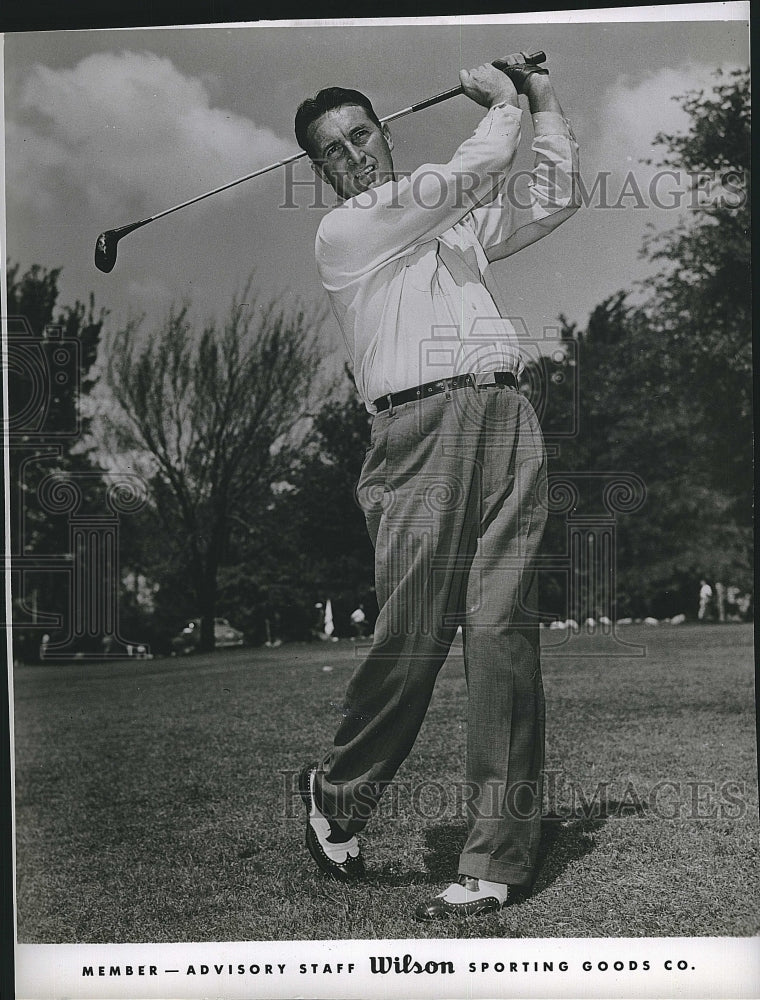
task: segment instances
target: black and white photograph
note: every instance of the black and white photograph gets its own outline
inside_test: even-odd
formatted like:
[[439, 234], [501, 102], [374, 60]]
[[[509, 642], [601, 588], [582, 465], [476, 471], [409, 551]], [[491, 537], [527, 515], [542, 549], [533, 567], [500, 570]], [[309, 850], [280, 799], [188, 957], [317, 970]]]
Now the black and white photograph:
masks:
[[760, 830], [754, 676], [753, 387], [751, 319], [749, 3], [735, 2], [509, 14], [304, 20], [9, 31], [2, 37], [4, 161], [3, 299], [8, 656], [15, 993], [19, 1000], [225, 998], [757, 997], [760, 990]]

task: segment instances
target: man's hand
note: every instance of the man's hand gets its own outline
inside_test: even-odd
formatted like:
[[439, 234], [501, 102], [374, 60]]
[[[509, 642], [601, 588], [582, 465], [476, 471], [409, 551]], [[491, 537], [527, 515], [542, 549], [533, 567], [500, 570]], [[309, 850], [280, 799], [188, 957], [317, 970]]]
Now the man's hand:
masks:
[[526, 84], [531, 83], [541, 76], [546, 77], [549, 70], [538, 64], [526, 62], [524, 53], [515, 53], [508, 56], [503, 60], [496, 60], [496, 64], [501, 68], [499, 69], [510, 78], [519, 93], [527, 93]]
[[518, 95], [514, 84], [507, 75], [488, 63], [471, 70], [461, 70], [459, 75], [464, 94], [476, 103], [484, 107], [489, 108], [501, 103], [506, 103], [518, 107]]

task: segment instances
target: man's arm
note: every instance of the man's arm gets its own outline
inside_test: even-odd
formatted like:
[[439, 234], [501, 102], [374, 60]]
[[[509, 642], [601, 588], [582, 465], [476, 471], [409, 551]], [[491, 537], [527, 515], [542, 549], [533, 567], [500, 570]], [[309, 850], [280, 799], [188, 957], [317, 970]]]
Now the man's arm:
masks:
[[479, 239], [490, 262], [505, 258], [535, 242], [555, 229], [580, 207], [577, 179], [578, 165], [578, 147], [548, 76], [533, 73], [525, 82], [523, 90], [527, 97], [533, 118], [535, 162], [527, 188], [504, 180], [496, 200], [475, 209], [471, 216]]
[[406, 252], [410, 247], [440, 235], [471, 212], [473, 207], [492, 195], [493, 190], [510, 167], [519, 145], [521, 112], [518, 106], [517, 92], [508, 77], [490, 65], [459, 73], [463, 88], [468, 97], [489, 110], [471, 137], [462, 144], [448, 163], [424, 165], [407, 177], [375, 187], [351, 199], [323, 219], [317, 236], [316, 253], [320, 272], [327, 286], [345, 283]]
[[563, 112], [549, 76], [538, 74], [533, 74], [526, 80], [523, 90], [528, 99], [531, 114], [542, 112], [554, 112], [564, 117]]

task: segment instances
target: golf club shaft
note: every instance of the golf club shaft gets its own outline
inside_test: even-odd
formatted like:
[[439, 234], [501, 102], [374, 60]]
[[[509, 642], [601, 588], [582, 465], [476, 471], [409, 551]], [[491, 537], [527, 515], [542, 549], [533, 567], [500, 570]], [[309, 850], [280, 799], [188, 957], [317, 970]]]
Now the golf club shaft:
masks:
[[[96, 241], [95, 256], [95, 266], [105, 273], [109, 273], [116, 263], [118, 241], [129, 233], [161, 218], [242, 183], [288, 165], [307, 155], [304, 150], [245, 175], [214, 189], [194, 197], [143, 220], [115, 229], [102, 232]], [[396, 120], [452, 98], [465, 92], [461, 86], [444, 92], [380, 119], [383, 124]], [[546, 61], [545, 53], [541, 51], [529, 55], [521, 54], [525, 62], [533, 65]], [[497, 68], [505, 72], [509, 64], [502, 60], [492, 63]]]
[[[306, 151], [302, 151], [240, 177], [212, 190], [187, 200], [177, 205], [162, 211], [134, 225], [133, 228], [137, 228], [212, 196], [222, 192], [242, 183], [288, 165], [306, 156]], [[417, 103], [380, 119], [381, 123], [385, 124], [396, 120], [450, 99], [463, 93], [463, 88], [459, 86]], [[540, 51], [526, 56], [526, 62], [536, 64], [545, 61], [546, 57], [544, 52]], [[504, 64], [497, 61], [492, 64], [501, 69]]]
[[[384, 124], [425, 109], [464, 93], [463, 86], [459, 86], [417, 103], [385, 117], [379, 120]], [[544, 62], [547, 57], [542, 50], [525, 56], [525, 63], [538, 64]], [[496, 68], [503, 70], [508, 64], [503, 60], [497, 60], [492, 63]]]

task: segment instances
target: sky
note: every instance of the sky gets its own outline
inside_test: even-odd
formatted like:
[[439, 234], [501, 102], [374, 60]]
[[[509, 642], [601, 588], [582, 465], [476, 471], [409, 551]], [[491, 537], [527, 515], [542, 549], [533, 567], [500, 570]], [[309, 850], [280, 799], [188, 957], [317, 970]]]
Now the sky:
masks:
[[[365, 90], [381, 117], [458, 84], [458, 71], [516, 51], [545, 50], [554, 86], [581, 145], [581, 175], [589, 192], [600, 172], [608, 173], [608, 206], [587, 206], [545, 240], [494, 266], [493, 277], [503, 307], [533, 339], [552, 338], [560, 312], [583, 326], [595, 305], [621, 288], [629, 288], [652, 269], [638, 254], [647, 226], [670, 227], [683, 210], [658, 208], [647, 192], [654, 168], [640, 161], [662, 154], [654, 144], [655, 133], [684, 131], [688, 121], [674, 96], [712, 85], [714, 71], [748, 66], [748, 26], [743, 20], [694, 20], [719, 8], [724, 16], [746, 16], [749, 6], [698, 4], [686, 9], [671, 7], [669, 20], [616, 22], [614, 10], [589, 24], [580, 10], [511, 24], [509, 17], [441, 19], [447, 23], [337, 23], [15, 33], [4, 37], [7, 258], [26, 266], [62, 267], [60, 304], [89, 297], [110, 311], [106, 327], [113, 333], [131, 317], [144, 314], [148, 325], [160, 322], [172, 302], [190, 299], [197, 317], [220, 316], [251, 272], [259, 295], [313, 303], [324, 298], [312, 255], [319, 220], [334, 199], [302, 161], [175, 213], [123, 238], [114, 271], [106, 275], [94, 268], [93, 255], [97, 234], [147, 217], [298, 150], [291, 125], [299, 102], [322, 87], [336, 84]], [[395, 164], [401, 171], [449, 159], [459, 144], [472, 133], [483, 111], [462, 96], [393, 124]], [[526, 115], [518, 167], [530, 167], [530, 123]], [[340, 339], [331, 317], [324, 333], [326, 349], [336, 349]], [[620, 198], [631, 170], [641, 194]], [[300, 183], [288, 192], [288, 177]]]

